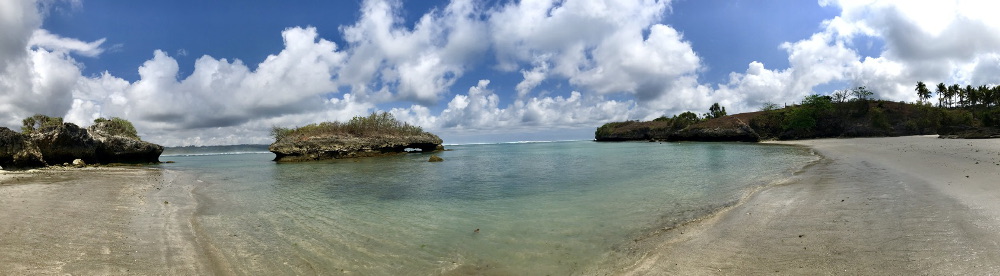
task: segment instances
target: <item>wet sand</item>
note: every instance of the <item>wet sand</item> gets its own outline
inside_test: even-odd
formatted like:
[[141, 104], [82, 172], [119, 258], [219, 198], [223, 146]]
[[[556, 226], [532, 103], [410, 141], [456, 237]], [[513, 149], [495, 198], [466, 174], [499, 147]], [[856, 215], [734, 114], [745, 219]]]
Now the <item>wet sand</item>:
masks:
[[17, 275], [203, 275], [213, 273], [199, 246], [190, 220], [196, 206], [191, 196], [192, 185], [177, 179], [179, 174], [163, 170], [132, 168], [49, 168], [29, 171], [0, 171], [0, 223], [0, 274]]
[[785, 182], [762, 190], [748, 198], [745, 202], [704, 220], [686, 225], [638, 242], [634, 249], [640, 255], [624, 269], [610, 274], [641, 275], [725, 275], [766, 274], [817, 275], [988, 275], [1000, 272], [1000, 140], [957, 140], [939, 139], [934, 136], [809, 140], [780, 143], [807, 146], [824, 157]]

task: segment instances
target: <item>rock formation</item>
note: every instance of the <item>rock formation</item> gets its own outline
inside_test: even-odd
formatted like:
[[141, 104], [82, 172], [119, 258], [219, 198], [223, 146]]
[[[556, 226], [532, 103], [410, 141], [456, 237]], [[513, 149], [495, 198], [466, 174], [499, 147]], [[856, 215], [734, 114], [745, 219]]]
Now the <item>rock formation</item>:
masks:
[[39, 149], [32, 142], [29, 137], [23, 134], [16, 132], [5, 127], [0, 127], [0, 167], [5, 169], [16, 168], [25, 168], [46, 166]]
[[304, 136], [296, 135], [285, 137], [270, 145], [269, 150], [276, 154], [275, 161], [291, 162], [378, 156], [397, 154], [406, 152], [406, 149], [418, 149], [424, 152], [431, 152], [442, 148], [442, 141], [438, 136], [425, 132], [415, 135], [377, 135], [359, 136], [348, 134], [316, 135]]
[[27, 135], [5, 128], [0, 128], [0, 167], [7, 169], [41, 167], [51, 164], [58, 164], [71, 163], [78, 159], [87, 164], [128, 163], [143, 163], [158, 162], [158, 158], [163, 150], [161, 146], [129, 137], [114, 135], [106, 131], [103, 123], [98, 123], [87, 129], [83, 129], [73, 123], [64, 123], [57, 126], [52, 126], [41, 128]]
[[424, 132], [418, 135], [388, 135], [358, 136], [347, 134], [308, 136], [310, 137], [293, 136], [287, 137], [275, 142], [268, 149], [276, 155], [273, 161], [283, 161], [290, 162], [348, 158], [377, 156], [397, 154], [406, 152], [406, 149], [418, 149], [423, 152], [432, 152], [441, 147], [442, 141], [437, 135]]
[[163, 151], [163, 147], [158, 145], [122, 135], [115, 135], [113, 131], [109, 131], [111, 122], [99, 122], [91, 126], [87, 129], [88, 133], [99, 143], [95, 150], [95, 158], [97, 163], [153, 163], [158, 162], [158, 158]]

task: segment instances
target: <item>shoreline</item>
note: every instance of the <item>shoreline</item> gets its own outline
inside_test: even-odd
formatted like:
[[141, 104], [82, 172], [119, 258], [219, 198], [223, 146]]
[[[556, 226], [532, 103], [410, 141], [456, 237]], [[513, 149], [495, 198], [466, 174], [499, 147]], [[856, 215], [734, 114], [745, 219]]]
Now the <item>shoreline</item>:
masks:
[[6, 250], [0, 251], [0, 271], [13, 274], [83, 274], [92, 275], [125, 274], [160, 274], [197, 275], [215, 273], [206, 260], [204, 250], [196, 239], [191, 221], [197, 204], [191, 195], [193, 184], [182, 181], [180, 173], [160, 168], [116, 168], [112, 167], [64, 168], [52, 167], [25, 171], [1, 171], [0, 177], [0, 221], [17, 222], [0, 224], [0, 245]]
[[809, 147], [823, 159], [805, 167], [785, 182], [767, 186], [752, 194], [743, 202], [702, 219], [675, 228], [636, 245], [643, 255], [623, 268], [606, 274], [640, 275], [773, 274], [887, 274], [905, 272], [921, 274], [988, 274], [1000, 270], [1000, 235], [996, 231], [1000, 226], [1000, 195], [995, 182], [1000, 176], [1000, 145], [997, 140], [949, 140], [928, 136], [828, 139], [772, 142]]

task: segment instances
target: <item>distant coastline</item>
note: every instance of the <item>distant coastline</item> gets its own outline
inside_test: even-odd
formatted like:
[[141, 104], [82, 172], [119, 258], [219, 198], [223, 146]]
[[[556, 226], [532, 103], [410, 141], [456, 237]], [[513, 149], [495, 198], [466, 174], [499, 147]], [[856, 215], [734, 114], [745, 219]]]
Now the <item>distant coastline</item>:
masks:
[[937, 134], [944, 138], [1000, 138], [1000, 107], [992, 101], [972, 102], [953, 107], [942, 104], [935, 106], [925, 101], [914, 103], [896, 102], [868, 98], [872, 94], [863, 87], [854, 89], [855, 98], [851, 99], [846, 96], [834, 96], [812, 95], [806, 97], [801, 104], [783, 107], [773, 104], [765, 104], [760, 111], [727, 115], [724, 108], [715, 103], [703, 117], [689, 111], [669, 118], [665, 116], [649, 121], [628, 121], [607, 123], [595, 130], [595, 141], [731, 141], [754, 142], [773, 140], [796, 140], [821, 138], [886, 137]]

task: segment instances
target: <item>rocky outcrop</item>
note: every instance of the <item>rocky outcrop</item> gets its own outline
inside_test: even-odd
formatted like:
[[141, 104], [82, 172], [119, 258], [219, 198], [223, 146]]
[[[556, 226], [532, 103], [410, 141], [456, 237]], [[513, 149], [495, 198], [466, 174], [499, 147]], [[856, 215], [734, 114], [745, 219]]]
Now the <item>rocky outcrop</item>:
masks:
[[48, 127], [40, 129], [29, 135], [32, 141], [38, 148], [47, 163], [52, 164], [56, 164], [69, 163], [76, 159], [81, 159], [88, 163], [97, 163], [95, 153], [99, 143], [91, 137], [87, 131], [72, 123], [64, 123], [54, 127]]
[[986, 127], [950, 127], [942, 130], [938, 138], [953, 139], [983, 139], [1000, 138], [1000, 128]]
[[274, 161], [292, 162], [378, 156], [406, 153], [406, 149], [418, 149], [424, 152], [431, 152], [442, 148], [443, 141], [436, 135], [424, 132], [417, 135], [381, 135], [359, 136], [347, 134], [323, 135], [317, 135], [305, 137], [299, 136], [293, 136], [285, 137], [270, 145], [269, 150], [277, 155]]
[[600, 141], [727, 141], [756, 142], [762, 140], [755, 130], [745, 122], [749, 119], [737, 115], [733, 115], [696, 123], [686, 127], [680, 128], [667, 122], [649, 121], [645, 122], [633, 121], [606, 124], [595, 132], [595, 140]]
[[110, 122], [101, 122], [93, 125], [87, 129], [88, 133], [99, 143], [95, 150], [95, 159], [97, 163], [153, 163], [158, 162], [158, 158], [164, 150], [162, 146], [140, 140], [122, 135], [115, 135], [113, 131], [108, 131], [111, 129]]
[[9, 129], [5, 127], [0, 127], [0, 167], [5, 169], [18, 168], [23, 168], [40, 167], [45, 166], [45, 162], [40, 151], [32, 142], [28, 136], [22, 134]]
[[147, 163], [158, 162], [158, 158], [163, 150], [162, 146], [146, 142], [130, 137], [112, 134], [100, 123], [94, 125], [87, 129], [83, 129], [72, 123], [65, 123], [60, 125], [38, 129], [29, 135], [16, 132], [6, 128], [0, 128], [0, 167], [7, 169], [12, 169], [42, 167], [51, 164], [58, 164], [82, 162], [86, 164], [129, 163]]
[[728, 116], [719, 118], [690, 126], [673, 134], [668, 136], [666, 140], [671, 141], [708, 141], [712, 142], [716, 141], [755, 142], [760, 141], [760, 136], [747, 124], [735, 116]]

